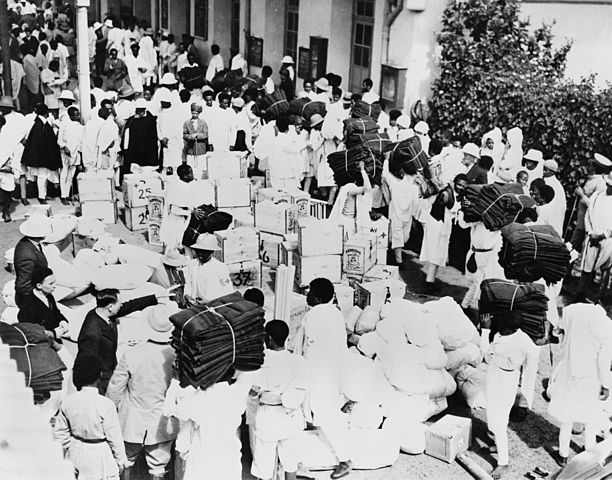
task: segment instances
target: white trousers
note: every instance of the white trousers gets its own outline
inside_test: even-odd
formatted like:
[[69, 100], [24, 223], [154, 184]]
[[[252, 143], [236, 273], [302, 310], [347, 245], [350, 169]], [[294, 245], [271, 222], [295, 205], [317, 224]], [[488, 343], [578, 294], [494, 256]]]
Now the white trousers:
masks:
[[[573, 422], [567, 422], [560, 425], [559, 440], [559, 452], [561, 456], [566, 458], [569, 456], [570, 444], [572, 434]], [[584, 431], [585, 439], [585, 449], [588, 450], [596, 445], [596, 436], [598, 429], [596, 424], [586, 422]]]
[[299, 442], [296, 437], [291, 437], [279, 440], [269, 441], [264, 441], [255, 434], [252, 441], [253, 446], [252, 450], [253, 456], [253, 460], [251, 468], [251, 474], [257, 478], [266, 480], [274, 478], [277, 454], [279, 461], [285, 472], [292, 473], [297, 471], [299, 463], [301, 459]]
[[486, 406], [487, 424], [490, 431], [494, 434], [498, 455], [498, 465], [508, 465], [509, 461], [509, 453], [507, 429], [511, 409], [514, 403], [520, 376], [520, 370], [515, 370], [510, 372], [503, 370], [492, 364], [488, 366], [486, 389]]
[[64, 165], [60, 172], [60, 194], [61, 198], [67, 198], [70, 196], [70, 192], [72, 185], [73, 180], [76, 170], [76, 165]]
[[581, 268], [584, 273], [596, 272], [603, 267], [609, 266], [612, 259], [612, 238], [605, 239], [600, 242], [599, 246], [590, 246], [588, 237], [586, 237]]
[[329, 421], [319, 426], [319, 427], [333, 449], [339, 462], [345, 462], [350, 460], [349, 432], [347, 423], [345, 419], [341, 418], [339, 413], [339, 417], [337, 421]]

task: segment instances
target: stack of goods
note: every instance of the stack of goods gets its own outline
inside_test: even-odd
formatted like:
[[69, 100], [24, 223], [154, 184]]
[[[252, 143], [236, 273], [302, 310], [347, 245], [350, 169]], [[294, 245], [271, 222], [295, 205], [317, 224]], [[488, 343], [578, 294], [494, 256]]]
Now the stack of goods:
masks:
[[529, 226], [513, 223], [502, 228], [503, 246], [499, 254], [499, 262], [502, 267], [507, 278], [524, 281], [525, 269], [539, 261], [543, 267], [542, 276], [547, 283], [555, 283], [563, 279], [566, 275], [570, 266], [570, 254], [562, 239], [553, 227], [549, 225], [533, 225]]
[[287, 190], [270, 187], [271, 188], [262, 188], [257, 191], [256, 198], [256, 203], [269, 200], [275, 203], [287, 202], [297, 207], [297, 217], [305, 217], [310, 216], [310, 204], [311, 200], [310, 195], [302, 190], [295, 190], [289, 189]]
[[257, 102], [257, 113], [263, 117], [271, 120], [275, 120], [280, 116], [287, 114], [289, 111], [289, 103], [286, 98], [285, 92], [277, 88], [273, 93], [262, 96]]
[[418, 137], [415, 136], [397, 143], [393, 147], [387, 148], [390, 153], [389, 162], [397, 162], [404, 164], [411, 162], [415, 162], [418, 169], [427, 169], [429, 166], [429, 154], [423, 150], [421, 143]]
[[264, 359], [264, 310], [255, 304], [244, 300], [240, 293], [235, 292], [212, 301], [203, 306], [191, 307], [171, 316], [170, 320], [175, 326], [171, 344], [176, 352], [180, 385], [184, 387], [190, 385], [196, 388], [205, 389], [218, 382], [229, 380], [235, 371], [253, 371], [260, 368]]
[[357, 100], [354, 104], [351, 111], [351, 117], [358, 119], [363, 119], [369, 117], [376, 121], [377, 121], [380, 115], [382, 110], [380, 104], [370, 104], [362, 100]]
[[314, 279], [320, 277], [327, 278], [333, 282], [340, 282], [341, 276], [343, 245], [343, 227], [327, 220], [319, 220], [312, 218], [300, 218], [297, 223], [298, 247], [293, 253], [293, 264], [296, 268], [295, 279], [297, 285], [304, 288]]
[[295, 266], [289, 266], [281, 265], [277, 270], [275, 282], [274, 313], [274, 319], [282, 320], [288, 323], [291, 316], [291, 312], [293, 293], [293, 288], [295, 273]]
[[289, 104], [288, 114], [296, 116], [302, 116], [308, 123], [314, 114], [318, 114], [325, 118], [326, 112], [327, 114], [325, 103], [320, 101], [312, 101], [308, 98], [294, 98]]
[[362, 118], [349, 118], [344, 121], [344, 129], [345, 133], [344, 142], [347, 148], [349, 148], [361, 144], [360, 135], [367, 134], [373, 134], [378, 132], [379, 127], [375, 120], [369, 117]]
[[260, 288], [262, 279], [261, 269], [263, 264], [258, 258], [259, 233], [253, 228], [248, 226], [244, 226], [215, 232], [218, 244], [221, 249], [213, 254], [216, 258], [228, 266], [230, 273], [230, 277], [234, 286], [239, 289], [253, 287]]
[[97, 172], [87, 173], [80, 173], [77, 177], [77, 181], [82, 217], [100, 219], [106, 223], [116, 223], [117, 215], [116, 203], [114, 194], [115, 190], [114, 175], [112, 170], [106, 171], [102, 170]]
[[377, 264], [386, 264], [387, 260], [387, 252], [390, 240], [390, 223], [388, 219], [379, 213], [370, 212], [371, 222], [369, 227], [360, 227], [360, 232], [365, 233], [367, 232], [375, 234], [376, 238], [377, 258]]
[[366, 172], [372, 184], [380, 185], [382, 174], [383, 159], [382, 155], [375, 155], [370, 149], [360, 144], [345, 151], [339, 151], [328, 155], [328, 163], [334, 174], [334, 179], [337, 185], [340, 186], [351, 183], [362, 176], [359, 167], [360, 162], [364, 162]]
[[[343, 273], [343, 278], [350, 286], [354, 287], [355, 285], [363, 283], [376, 282], [380, 280], [401, 280], [398, 266], [390, 266], [377, 263], [363, 274], [349, 274]], [[346, 250], [346, 243], [345, 248]]]
[[50, 344], [43, 325], [24, 323], [18, 323], [11, 325], [0, 323], [0, 340], [11, 348], [10, 357], [17, 363], [17, 370], [24, 373], [26, 386], [32, 388], [35, 394], [44, 394], [62, 389], [63, 376], [62, 371], [66, 370], [66, 367]]
[[368, 233], [357, 233], [345, 241], [343, 252], [343, 273], [350, 275], [364, 275], [376, 264], [377, 252], [376, 243], [377, 241], [375, 233], [366, 232]]
[[217, 231], [226, 230], [232, 223], [233, 217], [229, 213], [217, 211], [215, 207], [211, 205], [200, 205], [198, 209], [199, 217], [192, 213], [188, 226], [183, 236], [182, 243], [186, 246], [191, 246], [197, 241], [197, 237], [202, 233], [213, 233]]
[[527, 215], [533, 219], [537, 220], [536, 203], [529, 195], [524, 195], [522, 187], [518, 184], [491, 184], [482, 186], [469, 185], [466, 191], [466, 198], [469, 202], [469, 206], [463, 209], [465, 221], [470, 222], [482, 221], [488, 230], [495, 231], [517, 220], [520, 214]]
[[376, 155], [380, 155], [387, 151], [393, 144], [389, 137], [387, 133], [366, 133], [364, 134], [360, 134], [359, 137], [360, 143], [370, 150]]
[[492, 334], [495, 329], [495, 314], [501, 312], [510, 310], [520, 312], [522, 318], [521, 323], [521, 329], [536, 343], [541, 342], [545, 337], [548, 302], [548, 298], [544, 292], [544, 285], [529, 283], [519, 284], [509, 281], [497, 279], [486, 279], [481, 284], [481, 295], [479, 303], [479, 314], [491, 314], [492, 318], [491, 330]]

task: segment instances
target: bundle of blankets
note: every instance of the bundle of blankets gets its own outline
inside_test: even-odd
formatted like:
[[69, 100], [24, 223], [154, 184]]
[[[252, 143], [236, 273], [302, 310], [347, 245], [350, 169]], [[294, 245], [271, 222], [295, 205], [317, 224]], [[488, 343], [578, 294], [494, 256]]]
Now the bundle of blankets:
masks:
[[516, 183], [512, 184], [495, 184], [485, 185], [471, 185], [466, 189], [465, 198], [469, 201], [469, 205], [463, 208], [465, 222], [472, 222], [482, 221], [487, 229], [494, 231], [498, 230], [505, 226], [518, 220], [522, 217], [528, 217], [535, 221], [537, 217], [535, 201], [529, 195], [524, 195], [522, 186]]
[[544, 285], [531, 283], [515, 283], [511, 281], [496, 279], [485, 279], [481, 284], [481, 294], [479, 302], [479, 311], [481, 315], [486, 314], [491, 314], [491, 339], [498, 330], [495, 317], [497, 313], [509, 310], [519, 312], [521, 316], [521, 329], [537, 344], [541, 344], [546, 336], [546, 326], [548, 303]]
[[226, 212], [218, 211], [215, 206], [203, 204], [198, 207], [198, 214], [192, 213], [187, 227], [183, 235], [182, 243], [186, 246], [190, 246], [194, 244], [201, 233], [213, 233], [216, 231], [226, 230], [231, 224], [233, 220], [233, 216]]
[[[499, 262], [502, 267], [507, 278], [522, 281], [533, 280], [533, 268], [527, 268], [537, 263], [541, 267], [540, 276], [548, 283], [556, 283], [565, 277], [570, 267], [570, 254], [562, 239], [553, 227], [549, 225], [525, 225], [513, 223], [502, 228], [503, 245], [499, 255]], [[529, 272], [530, 278], [525, 278], [526, 268]]]
[[327, 114], [325, 103], [320, 101], [312, 101], [308, 97], [303, 98], [296, 98], [290, 101], [288, 111], [289, 115], [303, 117], [308, 123], [314, 114], [318, 114], [325, 118], [326, 112]]
[[170, 319], [175, 327], [171, 344], [176, 351], [180, 382], [183, 387], [190, 385], [196, 388], [205, 389], [218, 382], [230, 380], [235, 371], [253, 371], [260, 368], [264, 359], [264, 310], [253, 303], [244, 300], [240, 293], [236, 292], [211, 301], [204, 305], [191, 307], [171, 316]]
[[347, 150], [335, 152], [328, 155], [328, 163], [334, 174], [334, 180], [338, 186], [345, 185], [352, 182], [361, 177], [359, 163], [364, 161], [366, 173], [373, 185], [381, 185], [383, 162], [383, 156], [375, 154], [374, 152], [362, 144], [360, 144]]
[[276, 88], [274, 92], [270, 94], [267, 94], [259, 98], [255, 106], [254, 112], [258, 115], [266, 118], [270, 120], [274, 120], [283, 115], [288, 114], [290, 105], [283, 90]]
[[35, 394], [46, 394], [53, 391], [58, 391], [62, 389], [63, 371], [67, 369], [57, 353], [51, 346], [49, 339], [42, 325], [26, 323], [18, 323], [10, 325], [0, 321], [0, 340], [10, 346], [10, 357], [17, 363], [17, 370], [24, 373], [26, 386], [31, 387]]
[[377, 121], [382, 111], [380, 104], [370, 104], [362, 100], [358, 100], [354, 102], [351, 111], [351, 117], [358, 119], [362, 119], [367, 117]]

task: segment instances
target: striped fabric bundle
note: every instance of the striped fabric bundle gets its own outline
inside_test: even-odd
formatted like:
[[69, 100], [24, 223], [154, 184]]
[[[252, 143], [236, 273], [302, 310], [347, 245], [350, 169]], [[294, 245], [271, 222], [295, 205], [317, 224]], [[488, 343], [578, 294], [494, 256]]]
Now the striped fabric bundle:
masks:
[[524, 269], [539, 261], [543, 268], [542, 276], [547, 283], [555, 283], [563, 279], [568, 272], [570, 265], [570, 254], [564, 242], [554, 228], [549, 225], [533, 225], [529, 226], [513, 223], [502, 228], [503, 245], [499, 255], [499, 262], [502, 267], [507, 278], [523, 281]]
[[386, 150], [390, 152], [390, 161], [397, 162], [404, 164], [411, 162], [416, 162], [419, 170], [427, 167], [429, 163], [429, 155], [423, 149], [420, 141], [418, 137], [415, 136], [388, 146]]
[[315, 114], [320, 114], [323, 118], [327, 114], [325, 103], [320, 101], [312, 101], [308, 98], [294, 98], [289, 104], [288, 114], [296, 116], [300, 116], [309, 122], [311, 117]]
[[388, 133], [374, 133], [358, 134], [360, 143], [370, 150], [376, 155], [380, 155], [387, 151], [387, 150], [393, 143], [389, 138]]
[[347, 150], [335, 152], [329, 155], [327, 160], [330, 167], [334, 173], [334, 179], [337, 185], [340, 186], [353, 182], [357, 179], [362, 177], [359, 168], [359, 163], [363, 160], [366, 172], [372, 184], [379, 185], [381, 184], [383, 157], [382, 155], [376, 155], [370, 150], [361, 144]]
[[264, 359], [264, 310], [254, 303], [244, 300], [240, 293], [236, 292], [209, 302], [205, 305], [191, 307], [171, 316], [170, 320], [175, 326], [173, 333], [171, 344], [176, 352], [180, 383], [183, 387], [190, 385], [196, 388], [205, 389], [216, 383], [227, 380], [237, 371], [253, 371], [260, 368]]
[[377, 121], [382, 111], [380, 104], [369, 104], [362, 100], [357, 100], [352, 108], [351, 115], [354, 118], [360, 119], [364, 118], [369, 117]]
[[287, 114], [289, 110], [289, 102], [288, 102], [284, 91], [277, 88], [272, 94], [266, 94], [257, 101], [257, 109], [260, 116], [273, 120], [277, 119], [280, 116]]
[[486, 279], [480, 284], [481, 294], [479, 302], [479, 315], [492, 314], [491, 333], [496, 333], [499, 329], [496, 324], [495, 315], [504, 311], [515, 311], [521, 313], [521, 329], [536, 343], [541, 344], [546, 335], [546, 315], [548, 304], [548, 298], [544, 292], [544, 285], [529, 283], [515, 283], [511, 281], [496, 279]]

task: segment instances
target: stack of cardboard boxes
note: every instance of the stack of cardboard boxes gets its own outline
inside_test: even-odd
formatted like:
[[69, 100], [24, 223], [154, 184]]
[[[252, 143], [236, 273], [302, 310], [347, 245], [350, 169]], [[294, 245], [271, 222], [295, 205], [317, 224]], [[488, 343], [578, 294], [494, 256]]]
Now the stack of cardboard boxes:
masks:
[[239, 290], [252, 287], [261, 288], [262, 284], [262, 262], [258, 258], [259, 233], [253, 228], [248, 226], [243, 226], [222, 231], [214, 232], [221, 250], [214, 253], [215, 258], [226, 264], [230, 271], [230, 277], [235, 288]]
[[114, 172], [111, 170], [108, 171], [102, 170], [97, 172], [85, 173], [80, 173], [77, 177], [81, 215], [86, 218], [92, 218], [99, 219], [108, 224], [114, 224], [117, 220], [117, 209], [115, 197], [115, 191]]

